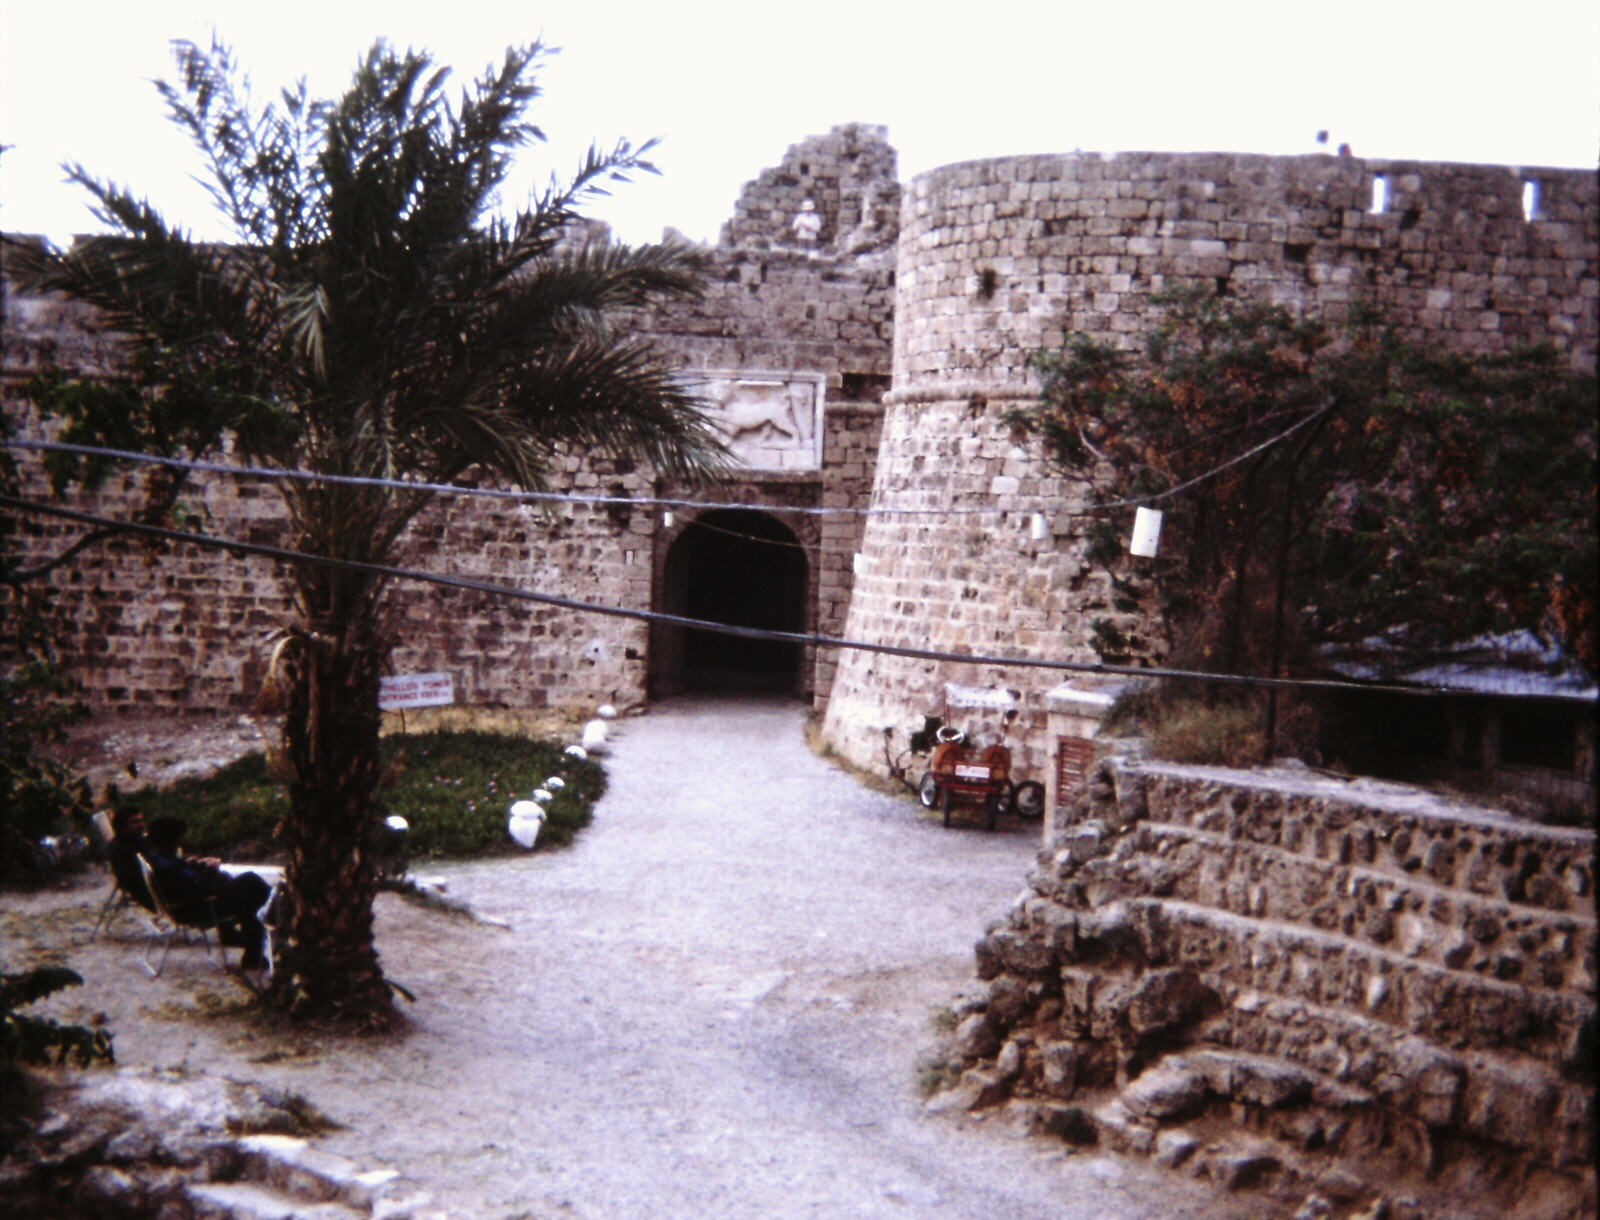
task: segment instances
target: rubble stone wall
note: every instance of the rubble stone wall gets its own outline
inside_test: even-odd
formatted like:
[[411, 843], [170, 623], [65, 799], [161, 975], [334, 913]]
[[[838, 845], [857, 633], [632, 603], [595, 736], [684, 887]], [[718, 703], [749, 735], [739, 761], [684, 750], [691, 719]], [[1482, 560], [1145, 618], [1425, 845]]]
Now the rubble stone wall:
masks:
[[1025, 895], [976, 945], [983, 992], [963, 1005], [953, 1047], [962, 1082], [950, 1101], [976, 1107], [1008, 1100], [1046, 1129], [1151, 1155], [1236, 1186], [1247, 1176], [1294, 1200], [1315, 1193], [1347, 1215], [1381, 1197], [1429, 1201], [1416, 1215], [1489, 1216], [1593, 1214], [1596, 956], [1593, 831], [1533, 826], [1490, 812], [1461, 808], [1400, 785], [1325, 780], [1290, 769], [1244, 772], [1109, 760], [1053, 824]]

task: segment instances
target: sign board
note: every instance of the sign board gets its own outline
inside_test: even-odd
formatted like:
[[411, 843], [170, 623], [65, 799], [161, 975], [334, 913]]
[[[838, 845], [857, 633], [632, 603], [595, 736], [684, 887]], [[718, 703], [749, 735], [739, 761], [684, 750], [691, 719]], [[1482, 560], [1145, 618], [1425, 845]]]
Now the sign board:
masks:
[[1011, 711], [1019, 708], [1019, 693], [1006, 688], [970, 686], [947, 682], [945, 688], [947, 705], [953, 708]]
[[454, 703], [453, 679], [450, 673], [428, 673], [382, 678], [380, 682], [379, 704], [380, 710], [447, 705]]

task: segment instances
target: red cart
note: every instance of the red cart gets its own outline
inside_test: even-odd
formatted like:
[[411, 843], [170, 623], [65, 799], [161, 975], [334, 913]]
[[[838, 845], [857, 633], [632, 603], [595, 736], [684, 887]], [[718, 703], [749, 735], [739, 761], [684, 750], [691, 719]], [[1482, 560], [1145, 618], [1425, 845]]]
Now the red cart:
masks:
[[[1044, 802], [1044, 786], [1036, 781], [1012, 784], [1012, 757], [1002, 735], [990, 745], [972, 743], [967, 732], [947, 723], [938, 729], [931, 762], [918, 787], [919, 800], [926, 808], [940, 807], [945, 827], [949, 827], [953, 805], [962, 804], [977, 806], [986, 812], [988, 829], [994, 831], [998, 815], [1014, 809], [1025, 817], [1041, 816]], [[1002, 724], [1008, 727], [1018, 714], [1017, 696], [1013, 692], [946, 684], [946, 720], [952, 708], [980, 708], [1002, 712]]]

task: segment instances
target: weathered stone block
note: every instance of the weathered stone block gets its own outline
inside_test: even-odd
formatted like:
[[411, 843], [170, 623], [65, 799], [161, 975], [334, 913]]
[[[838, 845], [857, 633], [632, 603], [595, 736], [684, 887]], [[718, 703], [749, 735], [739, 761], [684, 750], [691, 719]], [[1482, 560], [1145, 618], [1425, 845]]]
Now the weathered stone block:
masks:
[[959, 1023], [952, 1040], [952, 1046], [956, 1053], [967, 1059], [981, 1059], [994, 1054], [999, 1045], [999, 1039], [994, 1023], [985, 1011], [969, 1015]]
[[1206, 1080], [1199, 1072], [1168, 1065], [1160, 1065], [1144, 1073], [1122, 1090], [1121, 1099], [1128, 1111], [1134, 1115], [1155, 1120], [1163, 1120], [1184, 1117], [1198, 1110], [1204, 1103], [1209, 1091]]
[[1313, 1081], [1307, 1073], [1291, 1064], [1249, 1056], [1236, 1058], [1231, 1066], [1230, 1091], [1235, 1100], [1272, 1110], [1303, 1103], [1311, 1097]]
[[988, 1015], [997, 1028], [1010, 1028], [1030, 1007], [1032, 998], [1028, 986], [1023, 980], [1010, 976], [1002, 975], [989, 984], [989, 996]]
[[1065, 1027], [1075, 1033], [1087, 1032], [1095, 993], [1099, 978], [1094, 971], [1075, 968], [1064, 968], [1061, 973], [1062, 1022]]
[[1038, 1050], [1041, 1073], [1041, 1082], [1048, 1095], [1064, 1099], [1071, 1097], [1076, 1089], [1081, 1055], [1076, 1043], [1065, 1041], [1050, 1041], [1042, 1044]]
[[1215, 993], [1205, 986], [1194, 971], [1182, 967], [1147, 972], [1138, 982], [1128, 1000], [1127, 1019], [1129, 1026], [1135, 1033], [1144, 1034], [1168, 1030], [1192, 1023], [1217, 1001]]
[[1049, 944], [1027, 933], [1008, 930], [997, 930], [984, 939], [986, 943], [1005, 969], [1024, 976], [1038, 978], [1053, 974], [1058, 964], [1058, 953]]
[[1149, 1155], [1155, 1148], [1156, 1130], [1130, 1113], [1119, 1099], [1113, 1099], [1091, 1111], [1091, 1117], [1099, 1136], [1099, 1141], [1116, 1151], [1138, 1155]]
[[1267, 1145], [1256, 1145], [1240, 1149], [1223, 1148], [1206, 1154], [1205, 1167], [1208, 1176], [1228, 1190], [1235, 1191], [1255, 1186], [1268, 1176], [1281, 1168], [1281, 1163], [1275, 1149]]

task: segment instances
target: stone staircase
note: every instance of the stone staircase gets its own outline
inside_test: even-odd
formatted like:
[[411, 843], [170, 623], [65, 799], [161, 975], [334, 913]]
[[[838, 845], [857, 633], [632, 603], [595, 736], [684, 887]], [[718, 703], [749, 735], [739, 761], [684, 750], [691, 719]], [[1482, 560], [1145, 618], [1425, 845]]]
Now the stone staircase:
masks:
[[977, 945], [978, 973], [987, 990], [959, 1006], [952, 1065], [964, 1070], [946, 1108], [1011, 1104], [1038, 1130], [1144, 1155], [1237, 1188], [1256, 1186], [1296, 1201], [1306, 1216], [1573, 1216], [1594, 1214], [1595, 959], [1594, 833], [1529, 824], [1480, 810], [1446, 807], [1413, 789], [1387, 784], [1287, 784], [1280, 775], [1117, 763], [1104, 766], [1058, 825], [1023, 898]]

